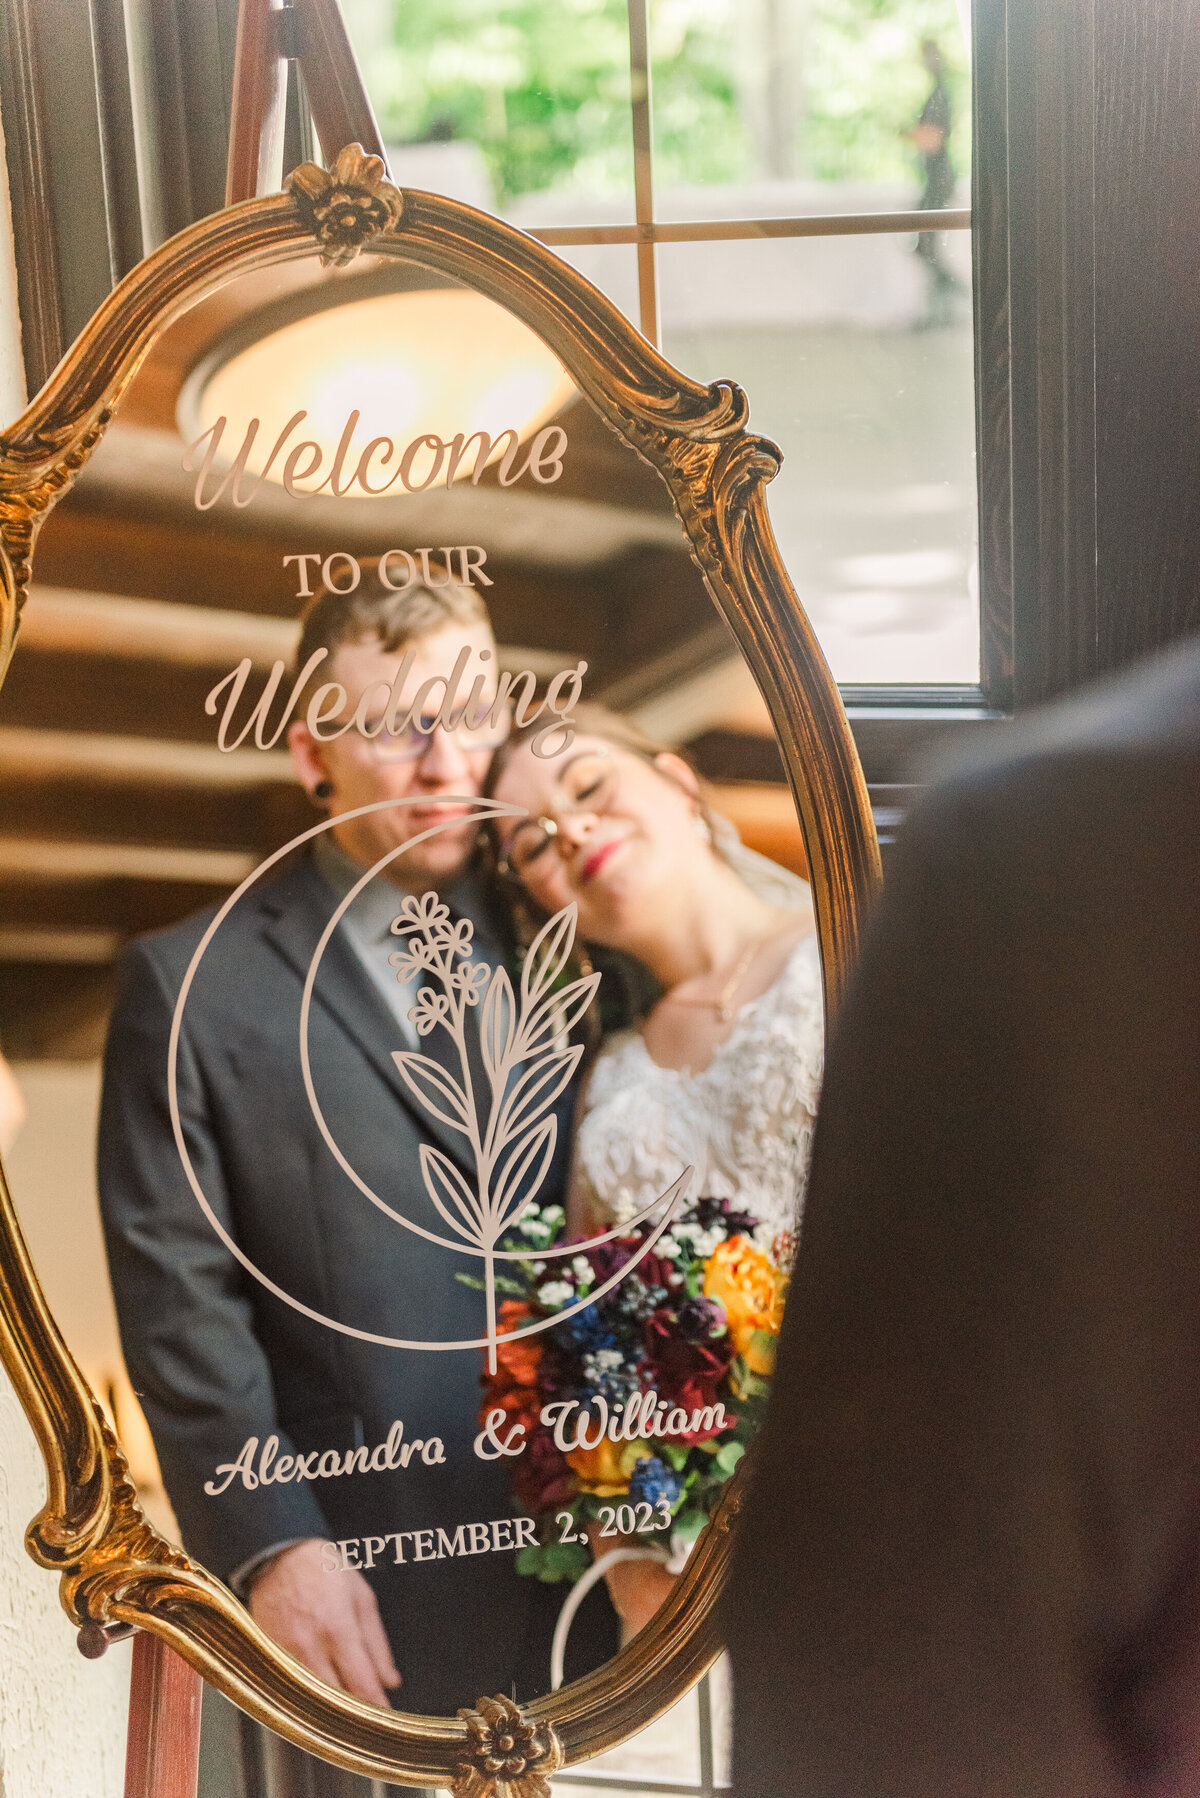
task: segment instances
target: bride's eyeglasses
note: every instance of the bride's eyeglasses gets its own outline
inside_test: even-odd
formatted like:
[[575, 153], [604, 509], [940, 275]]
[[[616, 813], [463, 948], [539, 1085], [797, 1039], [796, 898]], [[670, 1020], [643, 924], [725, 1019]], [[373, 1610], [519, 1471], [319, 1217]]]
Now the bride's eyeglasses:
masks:
[[562, 772], [561, 783], [565, 797], [552, 811], [522, 822], [513, 834], [498, 865], [500, 874], [524, 878], [530, 874], [546, 871], [554, 857], [560, 853], [561, 819], [574, 815], [603, 813], [608, 807], [616, 790], [619, 768], [608, 758], [610, 751], [604, 749], [589, 751], [578, 757]]

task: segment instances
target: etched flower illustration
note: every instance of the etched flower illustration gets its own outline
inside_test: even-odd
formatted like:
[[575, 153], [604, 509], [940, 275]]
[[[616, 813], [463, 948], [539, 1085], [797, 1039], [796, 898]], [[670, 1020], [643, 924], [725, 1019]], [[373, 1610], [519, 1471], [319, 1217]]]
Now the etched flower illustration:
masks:
[[441, 902], [437, 893], [432, 891], [421, 895], [407, 895], [403, 900], [399, 914], [393, 921], [390, 928], [392, 934], [402, 935], [433, 932], [450, 921], [450, 909]]
[[421, 1037], [426, 1037], [437, 1025], [446, 1022], [450, 1011], [450, 998], [444, 993], [435, 993], [431, 988], [424, 988], [417, 994], [416, 1002], [407, 1015]]
[[439, 925], [435, 933], [440, 944], [454, 957], [469, 958], [472, 952], [473, 926], [468, 919], [460, 918], [452, 924]]
[[411, 940], [405, 949], [394, 952], [387, 958], [396, 971], [396, 978], [402, 984], [406, 984], [436, 963], [437, 953], [421, 938]]
[[[408, 1015], [422, 1040], [440, 1025], [448, 1031], [461, 1075], [457, 1079], [441, 1061], [413, 1050], [397, 1051], [392, 1058], [408, 1087], [429, 1113], [462, 1138], [476, 1175], [472, 1186], [457, 1160], [433, 1143], [421, 1144], [421, 1170], [427, 1196], [451, 1231], [483, 1257], [490, 1369], [494, 1372], [497, 1336], [494, 1252], [501, 1236], [519, 1223], [545, 1181], [556, 1147], [558, 1123], [552, 1107], [572, 1079], [584, 1050], [569, 1037], [594, 995], [600, 975], [567, 978], [575, 934], [575, 906], [568, 906], [545, 925], [526, 954], [517, 991], [504, 967], [494, 967], [472, 956], [473, 925], [466, 919], [455, 919], [434, 893], [405, 897], [391, 930], [407, 938], [405, 949], [389, 957], [402, 982], [420, 970], [425, 980]], [[475, 1012], [484, 1080], [472, 1064], [467, 1041], [467, 1013]], [[576, 1295], [572, 1282], [563, 1281], [565, 1299]]]
[[454, 990], [461, 994], [466, 1004], [473, 1007], [479, 1004], [488, 987], [491, 971], [486, 964], [469, 961], [454, 969], [450, 977]]

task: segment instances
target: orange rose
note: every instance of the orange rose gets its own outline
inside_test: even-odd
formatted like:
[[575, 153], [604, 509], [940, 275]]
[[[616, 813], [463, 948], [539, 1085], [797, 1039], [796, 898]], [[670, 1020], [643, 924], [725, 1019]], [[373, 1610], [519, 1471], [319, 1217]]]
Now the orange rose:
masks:
[[741, 1352], [743, 1361], [750, 1373], [768, 1377], [774, 1376], [777, 1338], [775, 1334], [759, 1330], [752, 1333], [746, 1345]]
[[763, 1339], [777, 1336], [780, 1325], [788, 1281], [748, 1239], [739, 1234], [720, 1244], [705, 1265], [704, 1295], [720, 1302], [725, 1309], [731, 1339], [752, 1372], [766, 1374], [773, 1371], [774, 1344]]
[[502, 1390], [492, 1389], [486, 1392], [478, 1413], [481, 1426], [486, 1426], [489, 1415], [497, 1409], [503, 1411], [506, 1425], [518, 1423], [524, 1424], [528, 1434], [532, 1434], [538, 1424], [541, 1404], [540, 1395], [536, 1390], [523, 1387], [510, 1387]]
[[593, 1449], [574, 1449], [565, 1458], [584, 1490], [603, 1497], [623, 1495], [627, 1491], [631, 1474], [638, 1461], [653, 1454], [651, 1447], [644, 1441], [616, 1444], [606, 1437]]
[[499, 1333], [496, 1350], [498, 1370], [492, 1381], [494, 1385], [535, 1386], [543, 1349], [538, 1337], [525, 1337], [513, 1342], [505, 1342], [504, 1337], [518, 1329], [534, 1315], [529, 1306], [520, 1301], [506, 1300], [500, 1305], [499, 1322]]

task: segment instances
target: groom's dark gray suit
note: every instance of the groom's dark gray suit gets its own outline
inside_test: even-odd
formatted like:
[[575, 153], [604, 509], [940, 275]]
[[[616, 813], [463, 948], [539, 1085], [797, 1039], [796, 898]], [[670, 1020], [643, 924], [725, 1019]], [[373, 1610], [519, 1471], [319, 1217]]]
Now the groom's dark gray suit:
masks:
[[1191, 1798], [1200, 1788], [1200, 646], [1192, 644], [1118, 686], [1018, 726], [1001, 757], [936, 789], [906, 827], [854, 987], [833, 1034], [800, 1250], [782, 1335], [776, 1385], [725, 1602], [736, 1690], [736, 1794], [745, 1798]]
[[[272, 1547], [309, 1536], [336, 1540], [499, 1520], [512, 1513], [505, 1463], [475, 1456], [482, 1353], [397, 1351], [310, 1321], [243, 1270], [206, 1219], [185, 1177], [168, 1118], [167, 1059], [172, 1015], [187, 967], [210, 918], [204, 915], [132, 945], [108, 1040], [99, 1144], [101, 1199], [122, 1340], [187, 1549], [224, 1579]], [[480, 1266], [401, 1227], [367, 1199], [338, 1164], [316, 1126], [301, 1077], [299, 1034], [303, 978], [336, 900], [310, 859], [240, 901], [204, 956], [187, 1004], [179, 1058], [182, 1125], [201, 1188], [235, 1242], [263, 1274], [298, 1303], [361, 1332], [428, 1341], [479, 1338], [484, 1330], [482, 1295], [455, 1278]], [[370, 1576], [404, 1681], [398, 1700], [404, 1708], [443, 1714], [486, 1693], [548, 1690], [550, 1629], [562, 1592], [516, 1575], [511, 1551], [414, 1564], [410, 1545], [407, 1565], [375, 1567]], [[314, 1086], [332, 1134], [361, 1177], [392, 1207], [426, 1227], [441, 1228], [420, 1180], [419, 1147], [433, 1141], [462, 1165], [463, 1141], [417, 1105], [391, 1060], [403, 1037], [342, 929], [333, 934], [317, 980], [309, 1037]], [[238, 1476], [216, 1497], [203, 1489], [251, 1438], [279, 1437], [279, 1456], [379, 1444], [402, 1418], [405, 1440], [441, 1438], [446, 1463], [427, 1466], [419, 1452], [406, 1469], [247, 1487]], [[559, 1161], [543, 1196], [561, 1196], [569, 1101], [562, 1102]], [[616, 1646], [601, 1634], [571, 1644], [593, 1666]]]

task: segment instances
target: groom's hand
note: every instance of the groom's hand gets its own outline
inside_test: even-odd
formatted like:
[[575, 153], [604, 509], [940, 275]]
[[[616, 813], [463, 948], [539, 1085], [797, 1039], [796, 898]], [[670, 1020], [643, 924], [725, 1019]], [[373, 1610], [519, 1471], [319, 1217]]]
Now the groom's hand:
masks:
[[368, 1702], [387, 1706], [386, 1688], [395, 1689], [401, 1683], [381, 1620], [374, 1592], [361, 1573], [351, 1569], [331, 1575], [322, 1567], [322, 1541], [313, 1538], [285, 1549], [254, 1578], [248, 1599], [251, 1614], [262, 1629], [324, 1681]]

